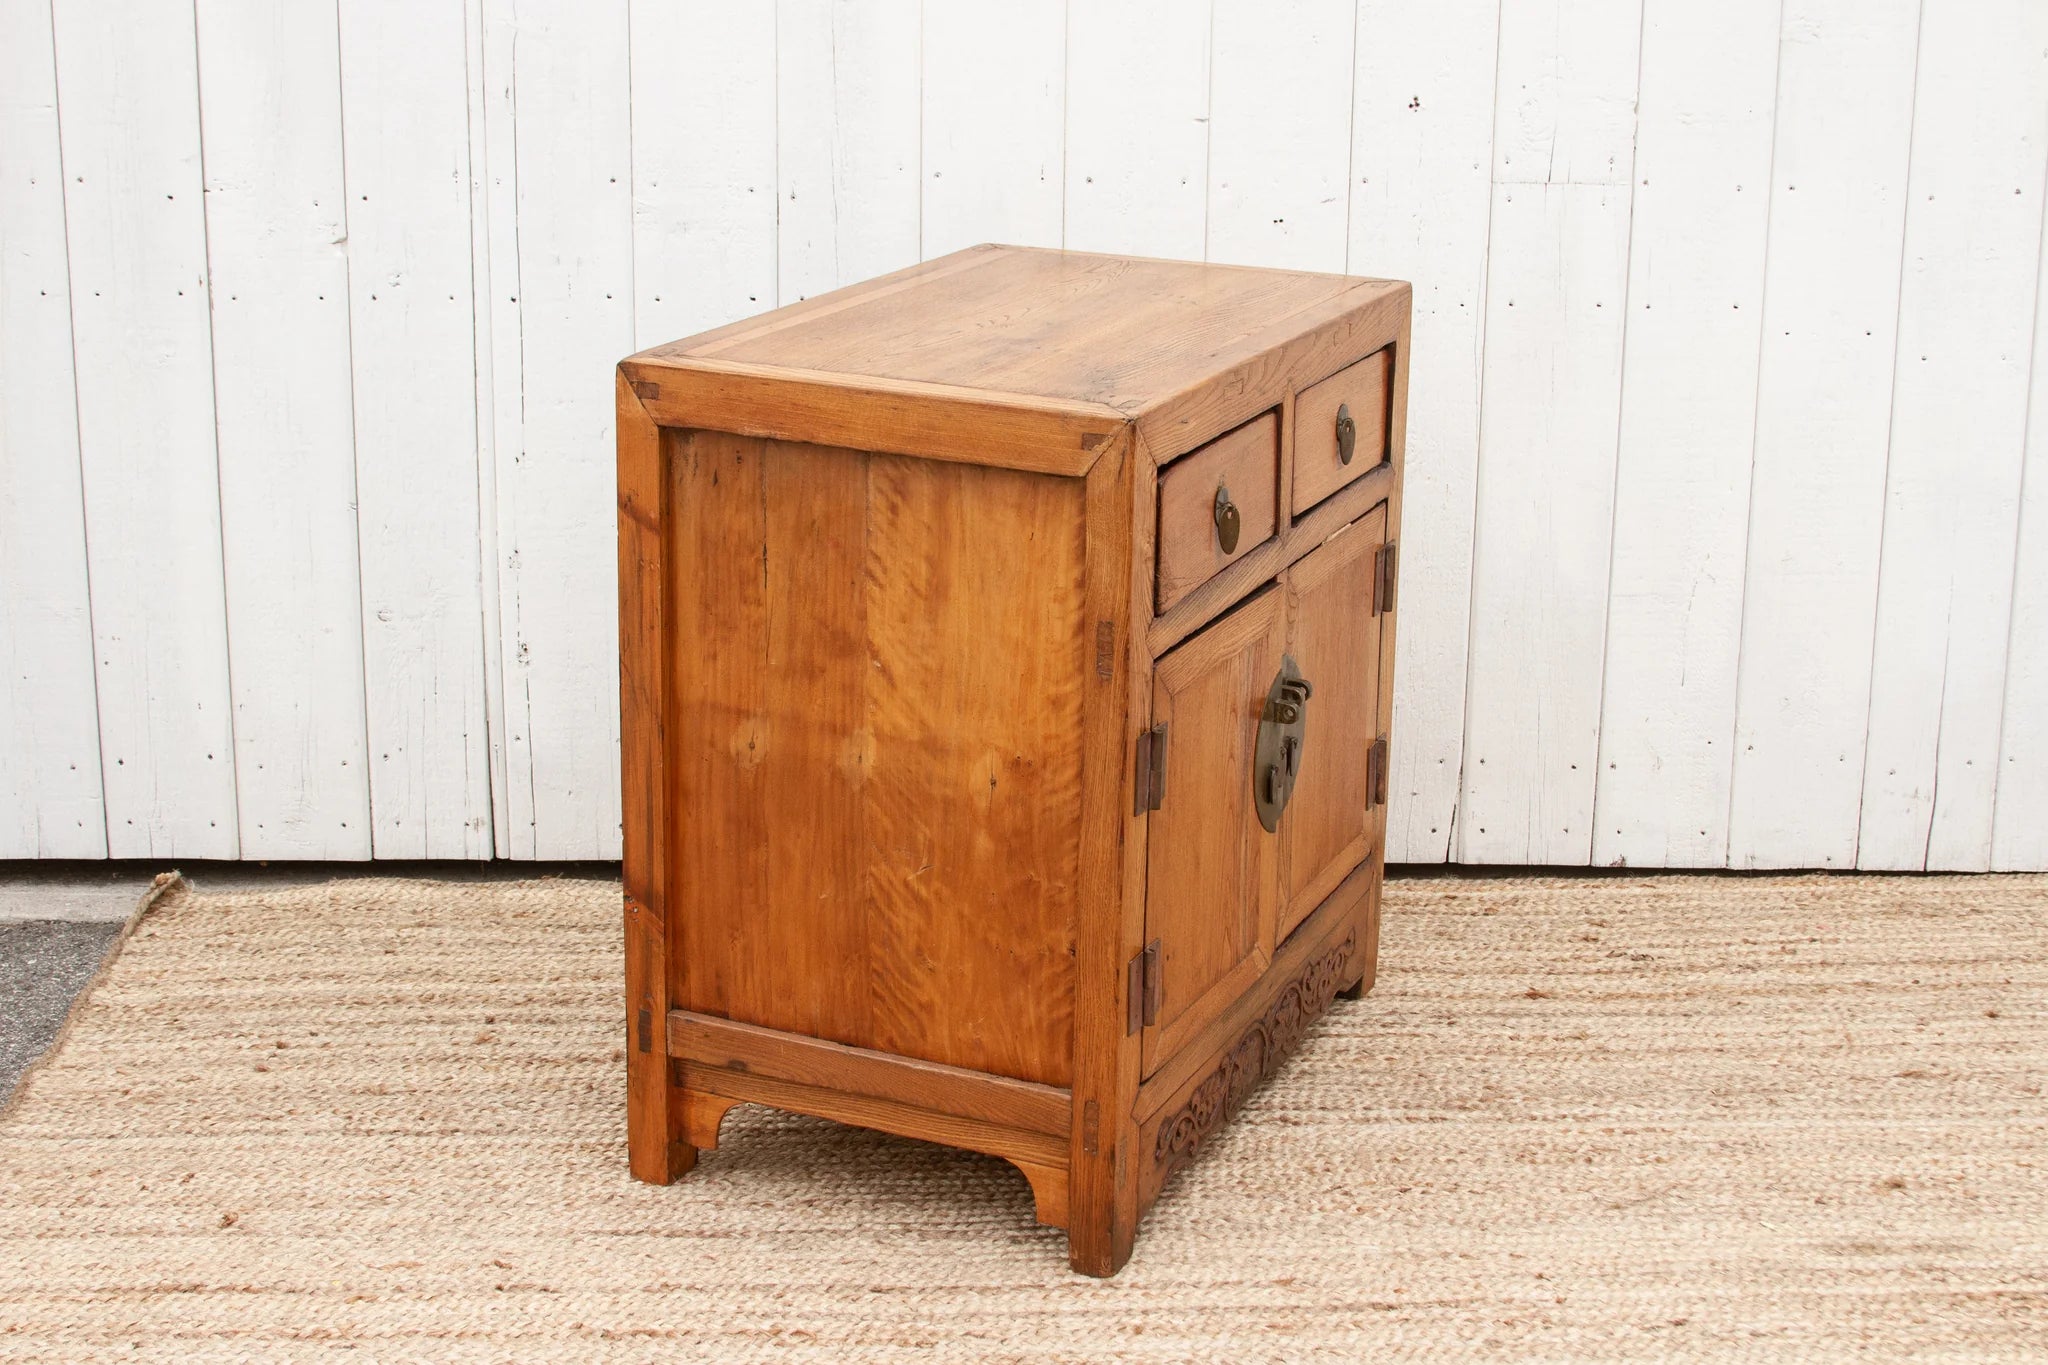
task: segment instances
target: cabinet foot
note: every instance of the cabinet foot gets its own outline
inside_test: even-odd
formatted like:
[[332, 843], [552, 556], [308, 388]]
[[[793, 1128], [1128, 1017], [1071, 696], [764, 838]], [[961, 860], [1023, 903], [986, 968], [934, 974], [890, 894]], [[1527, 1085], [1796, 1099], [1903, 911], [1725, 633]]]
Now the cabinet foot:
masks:
[[1360, 1000], [1369, 991], [1371, 983], [1370, 977], [1362, 974], [1359, 978], [1336, 992], [1336, 998], [1347, 1000]]
[[1036, 1218], [1041, 1225], [1064, 1229], [1068, 1226], [1068, 1176], [1065, 1168], [1031, 1162], [1012, 1157], [1008, 1159], [1026, 1178], [1033, 1192]]

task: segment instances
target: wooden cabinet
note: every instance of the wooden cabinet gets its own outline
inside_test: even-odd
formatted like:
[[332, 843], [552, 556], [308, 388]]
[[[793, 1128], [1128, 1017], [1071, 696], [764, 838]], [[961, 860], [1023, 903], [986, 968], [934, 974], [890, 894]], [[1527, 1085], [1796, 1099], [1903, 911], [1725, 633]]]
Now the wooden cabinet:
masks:
[[1341, 991], [1366, 989], [1375, 972], [1410, 291], [1396, 282], [983, 246], [632, 357], [619, 367], [619, 494], [629, 1160], [636, 1177], [663, 1184], [688, 1171], [733, 1104], [756, 1102], [978, 1150], [1012, 1161], [1031, 1184], [1040, 1220], [1066, 1228], [1075, 1268], [1109, 1275], [1128, 1258], [1143, 1209]]

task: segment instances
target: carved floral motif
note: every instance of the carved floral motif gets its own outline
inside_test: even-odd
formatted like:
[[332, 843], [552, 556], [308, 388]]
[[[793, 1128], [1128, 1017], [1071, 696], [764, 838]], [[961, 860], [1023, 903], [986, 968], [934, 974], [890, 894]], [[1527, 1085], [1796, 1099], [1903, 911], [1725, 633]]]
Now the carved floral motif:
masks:
[[1215, 1069], [1199, 1083], [1185, 1104], [1158, 1127], [1154, 1150], [1154, 1162], [1162, 1168], [1162, 1180], [1187, 1161], [1217, 1128], [1234, 1116], [1251, 1093], [1272, 1073], [1305, 1033], [1308, 1025], [1328, 1007], [1342, 985], [1356, 946], [1355, 934], [1347, 934], [1344, 940], [1311, 961], [1280, 993], [1263, 1017], [1254, 1022], [1224, 1056]]

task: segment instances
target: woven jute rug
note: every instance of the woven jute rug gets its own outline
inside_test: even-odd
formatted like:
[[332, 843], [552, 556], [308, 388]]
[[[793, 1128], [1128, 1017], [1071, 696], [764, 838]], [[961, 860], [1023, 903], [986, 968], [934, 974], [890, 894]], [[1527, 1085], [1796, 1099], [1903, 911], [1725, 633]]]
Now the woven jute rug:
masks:
[[1151, 1211], [1130, 1268], [1108, 1283], [1069, 1275], [1061, 1234], [1036, 1227], [1024, 1179], [997, 1160], [749, 1107], [732, 1114], [721, 1147], [676, 1187], [636, 1186], [624, 1174], [617, 885], [560, 880], [488, 885], [364, 879], [274, 893], [202, 896], [176, 885], [145, 915], [0, 1126], [0, 1357], [11, 1359], [774, 1360], [2041, 1359], [2048, 1355], [2048, 878], [1714, 878], [1405, 881], [1389, 887], [1381, 984], [1361, 1003], [1338, 1002], [1292, 1060]]

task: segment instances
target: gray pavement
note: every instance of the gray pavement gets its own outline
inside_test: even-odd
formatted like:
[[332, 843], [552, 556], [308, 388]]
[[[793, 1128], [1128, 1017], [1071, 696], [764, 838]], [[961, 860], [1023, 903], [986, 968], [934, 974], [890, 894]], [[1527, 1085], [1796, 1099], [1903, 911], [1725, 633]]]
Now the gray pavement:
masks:
[[343, 877], [404, 876], [454, 881], [512, 880], [553, 875], [617, 877], [616, 863], [407, 862], [403, 863], [143, 863], [125, 862], [0, 862], [0, 1104], [6, 1103], [23, 1073], [53, 1042], [79, 991], [90, 981], [106, 952], [157, 873], [177, 867], [197, 889], [256, 890], [319, 883]]
[[23, 1072], [53, 1041], [79, 991], [89, 981], [121, 927], [119, 920], [88, 919], [84, 920], [18, 920], [0, 923], [0, 1102], [10, 1095]]

